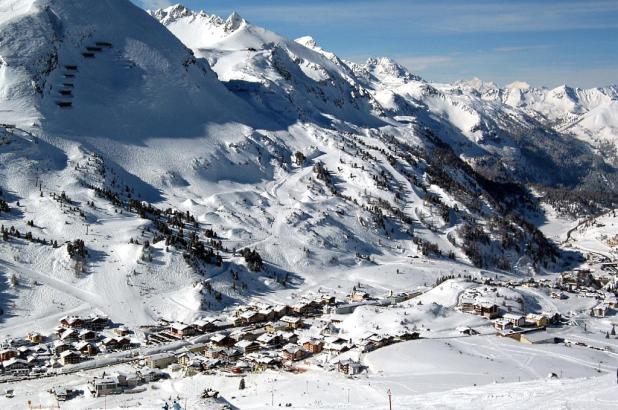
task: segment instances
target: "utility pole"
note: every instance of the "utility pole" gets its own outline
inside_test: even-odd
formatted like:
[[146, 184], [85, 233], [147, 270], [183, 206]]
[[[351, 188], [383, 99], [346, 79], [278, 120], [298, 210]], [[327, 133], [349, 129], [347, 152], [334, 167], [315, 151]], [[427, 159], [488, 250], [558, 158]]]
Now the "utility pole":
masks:
[[389, 410], [392, 410], [392, 394], [390, 388], [387, 391], [388, 398], [389, 404]]

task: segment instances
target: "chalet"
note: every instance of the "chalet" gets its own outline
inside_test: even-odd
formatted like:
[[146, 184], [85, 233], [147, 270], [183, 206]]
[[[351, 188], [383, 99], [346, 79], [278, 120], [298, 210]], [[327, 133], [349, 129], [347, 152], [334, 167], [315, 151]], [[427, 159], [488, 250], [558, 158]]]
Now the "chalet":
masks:
[[236, 342], [243, 340], [247, 340], [251, 341], [258, 340], [256, 339], [267, 331], [264, 329], [260, 328], [258, 329], [253, 329], [249, 330], [245, 329], [238, 329], [232, 332], [229, 336]]
[[257, 312], [261, 315], [263, 321], [271, 321], [276, 319], [276, 315], [273, 309], [271, 308], [267, 308], [263, 309], [261, 309]]
[[226, 349], [222, 347], [217, 347], [219, 348], [209, 348], [205, 349], [204, 353], [205, 357], [212, 359], [218, 359], [227, 357], [226, 353]]
[[560, 279], [560, 284], [561, 288], [565, 289], [570, 292], [573, 292], [577, 290], [579, 286], [578, 282], [576, 278], [569, 274], [563, 274], [561, 278]]
[[499, 308], [497, 304], [486, 302], [481, 302], [483, 303], [478, 303], [474, 305], [474, 310], [475, 314], [485, 317], [489, 319], [493, 319], [499, 316]]
[[310, 339], [303, 342], [302, 345], [304, 349], [313, 354], [317, 354], [321, 352], [323, 349], [324, 344], [321, 340], [315, 339]]
[[540, 327], [544, 327], [548, 326], [549, 322], [549, 318], [545, 315], [541, 314], [535, 314], [531, 313], [526, 315], [526, 319], [525, 320], [527, 325], [531, 326]]
[[340, 360], [337, 364], [337, 369], [338, 371], [347, 375], [355, 375], [361, 373], [364, 367], [358, 362], [356, 362], [350, 359], [345, 360]]
[[[383, 336], [375, 334], [373, 334], [369, 336], [367, 340], [371, 341], [374, 345], [378, 348], [385, 346], [389, 343], [388, 339]], [[334, 338], [335, 340], [334, 342], [330, 342], [330, 344], [341, 345], [343, 346], [346, 345], [344, 339], [338, 338]], [[326, 340], [331, 340], [330, 338]]]
[[256, 340], [262, 347], [267, 348], [272, 348], [277, 346], [281, 343], [280, 338], [277, 334], [271, 333], [265, 333], [256, 339]]
[[0, 351], [0, 361], [3, 362], [19, 356], [19, 351], [15, 349], [11, 348], [9, 349], [5, 349]]
[[191, 325], [183, 324], [184, 323], [179, 323], [175, 322], [177, 323], [172, 323], [170, 327], [170, 334], [175, 337], [181, 339], [195, 334], [195, 330], [193, 329]]
[[138, 371], [139, 375], [143, 381], [147, 383], [156, 381], [160, 379], [161, 377], [161, 372], [155, 369], [149, 368], [145, 367], [147, 368], [143, 368]]
[[75, 329], [70, 328], [66, 330], [60, 335], [60, 339], [65, 342], [74, 342], [78, 340], [79, 338], [79, 332]]
[[512, 330], [513, 328], [513, 324], [510, 320], [503, 318], [501, 318], [494, 321], [494, 326], [497, 330], [502, 331]]
[[262, 370], [271, 369], [277, 367], [281, 365], [281, 358], [269, 355], [264, 355], [256, 353], [250, 353], [246, 358], [249, 362], [253, 363], [255, 370]]
[[302, 319], [298, 317], [289, 316], [285, 316], [281, 318], [281, 322], [283, 322], [287, 324], [288, 325], [288, 329], [298, 329], [303, 328], [304, 324]]
[[90, 382], [88, 387], [92, 395], [95, 397], [105, 396], [113, 394], [119, 394], [123, 392], [123, 389], [117, 377], [105, 377], [101, 378], [96, 378]]
[[70, 345], [61, 340], [55, 340], [52, 346], [53, 352], [54, 354], [59, 355], [63, 352], [70, 349]]
[[109, 324], [109, 317], [102, 315], [96, 315], [88, 317], [84, 321], [84, 327], [91, 330], [96, 331], [100, 331], [106, 328]]
[[82, 328], [84, 325], [84, 320], [82, 319], [78, 316], [66, 316], [60, 319], [60, 326], [66, 329], [70, 328], [77, 329]]
[[198, 356], [194, 353], [188, 352], [184, 352], [176, 356], [177, 363], [182, 366], [184, 367], [188, 367], [192, 365], [192, 364]]
[[74, 393], [73, 390], [67, 388], [62, 386], [58, 386], [50, 390], [50, 394], [51, 392], [55, 397], [57, 401], [66, 401], [70, 399]]
[[216, 334], [211, 337], [209, 342], [210, 346], [217, 347], [228, 347], [232, 346], [235, 342], [232, 338], [225, 334]]
[[475, 303], [473, 299], [463, 298], [461, 298], [459, 302], [458, 306], [461, 311], [465, 313], [475, 313]]
[[289, 329], [289, 324], [280, 320], [275, 322], [270, 322], [265, 326], [265, 330], [270, 333], [274, 333], [278, 331], [285, 330]]
[[74, 349], [84, 355], [90, 356], [94, 356], [98, 353], [98, 349], [93, 345], [87, 341], [84, 341], [77, 343], [74, 345]]
[[123, 337], [106, 337], [101, 343], [107, 351], [116, 350], [123, 350], [127, 349], [131, 347], [131, 342], [129, 338]]
[[364, 340], [360, 340], [357, 344], [358, 347], [362, 353], [367, 353], [377, 349], [378, 347], [373, 341], [366, 339], [362, 339]]
[[370, 294], [366, 292], [359, 291], [355, 291], [349, 296], [349, 300], [352, 302], [363, 302], [369, 299], [370, 298]]
[[124, 388], [133, 388], [142, 383], [142, 378], [138, 372], [119, 372], [116, 376], [120, 385]]
[[78, 336], [79, 340], [86, 341], [90, 341], [95, 339], [97, 334], [93, 331], [88, 329], [82, 329], [78, 334]]
[[[334, 354], [340, 354], [349, 350], [350, 350], [351, 346], [346, 342], [329, 342], [327, 341], [324, 346], [324, 350]], [[378, 348], [382, 346], [372, 340], [368, 340], [373, 344], [374, 348]]]
[[243, 323], [248, 324], [258, 323], [263, 321], [266, 320], [264, 315], [262, 313], [250, 310], [250, 311], [245, 312], [241, 315], [240, 316], [243, 321]]
[[13, 358], [6, 361], [3, 361], [2, 364], [3, 371], [8, 374], [15, 376], [22, 376], [27, 375], [30, 371], [30, 367], [26, 361], [22, 359]]
[[246, 340], [242, 340], [238, 342], [234, 345], [234, 346], [239, 349], [245, 354], [251, 353], [259, 350], [260, 348], [260, 344], [254, 341]]
[[290, 313], [290, 307], [286, 305], [278, 305], [273, 308], [273, 312], [274, 312], [276, 318], [280, 318]]
[[242, 356], [243, 354], [241, 350], [235, 347], [230, 347], [224, 351], [224, 355], [223, 357], [228, 359], [229, 360], [233, 360], [238, 358]]
[[29, 332], [27, 336], [27, 340], [32, 343], [34, 344], [38, 344], [42, 343], [43, 339], [43, 337], [40, 333], [36, 332]]
[[81, 356], [78, 352], [70, 350], [69, 350], [62, 352], [60, 355], [60, 362], [64, 365], [72, 364], [76, 364], [80, 362], [81, 360]]
[[306, 315], [310, 313], [312, 309], [312, 307], [310, 303], [306, 302], [300, 302], [293, 305], [292, 305], [291, 309], [292, 313], [294, 313], [298, 315]]
[[130, 332], [128, 328], [124, 326], [120, 326], [114, 329], [114, 333], [119, 336], [127, 336]]
[[44, 344], [39, 344], [35, 346], [31, 346], [30, 351], [33, 353], [41, 355], [46, 354], [50, 354], [50, 349]]
[[592, 308], [590, 314], [594, 317], [606, 317], [608, 314], [610, 309], [608, 305], [602, 303]]
[[286, 344], [291, 343], [297, 343], [298, 339], [298, 335], [296, 333], [292, 332], [279, 332], [275, 333], [280, 337], [282, 343]]
[[197, 332], [202, 333], [212, 332], [216, 330], [218, 328], [217, 327], [216, 323], [220, 321], [213, 319], [201, 319], [196, 321], [195, 320], [192, 325]]
[[161, 353], [155, 354], [150, 356], [146, 358], [146, 364], [149, 368], [156, 369], [160, 369], [165, 368], [176, 361], [176, 356], [172, 353]]
[[503, 319], [507, 320], [511, 322], [513, 326], [520, 327], [525, 325], [525, 317], [522, 315], [515, 314], [511, 313], [507, 313], [503, 315]]
[[303, 359], [306, 355], [306, 351], [300, 346], [293, 344], [288, 344], [283, 347], [281, 354], [283, 358], [290, 361], [295, 361]]

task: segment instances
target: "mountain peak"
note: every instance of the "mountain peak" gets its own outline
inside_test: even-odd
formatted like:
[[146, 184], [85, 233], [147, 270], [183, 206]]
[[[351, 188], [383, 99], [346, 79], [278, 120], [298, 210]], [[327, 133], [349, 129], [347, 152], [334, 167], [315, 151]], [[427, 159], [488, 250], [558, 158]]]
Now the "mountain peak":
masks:
[[225, 23], [225, 30], [228, 32], [235, 31], [245, 24], [247, 24], [247, 21], [243, 18], [236, 12], [234, 10], [226, 20]]
[[309, 36], [305, 36], [298, 38], [294, 41], [306, 47], [311, 49], [315, 49], [319, 47], [316, 41], [313, 37]]
[[369, 58], [365, 64], [365, 69], [370, 72], [375, 76], [383, 81], [393, 82], [391, 80], [397, 80], [398, 82], [419, 81], [421, 80], [421, 78], [410, 73], [405, 67], [389, 57], [380, 57], [378, 58]]
[[175, 4], [166, 8], [154, 10], [155, 11], [148, 10], [149, 14], [159, 20], [164, 24], [170, 23], [184, 17], [191, 16], [195, 14], [189, 9], [183, 5], [179, 3]]

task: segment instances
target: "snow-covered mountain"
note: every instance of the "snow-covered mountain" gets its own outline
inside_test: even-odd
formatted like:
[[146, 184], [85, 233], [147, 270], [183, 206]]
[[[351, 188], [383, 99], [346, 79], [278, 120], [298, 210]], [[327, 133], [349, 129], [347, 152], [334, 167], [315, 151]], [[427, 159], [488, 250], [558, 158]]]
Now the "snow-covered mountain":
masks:
[[476, 81], [458, 83], [464, 88], [476, 90], [481, 93], [481, 98], [492, 101], [501, 101], [503, 104], [523, 110], [544, 124], [551, 127], [557, 131], [571, 134], [597, 147], [605, 147], [609, 144], [615, 146], [618, 127], [616, 120], [618, 112], [618, 87], [614, 85], [605, 87], [589, 89], [574, 88], [564, 85], [552, 89], [531, 87], [527, 83], [515, 82], [503, 88], [499, 88], [492, 84], [489, 85]]
[[[326, 114], [357, 124], [376, 124], [376, 119], [389, 123], [413, 122], [439, 132], [441, 138], [478, 170], [491, 177], [550, 185], [562, 185], [593, 191], [608, 183], [613, 191], [618, 187], [615, 172], [604, 169], [604, 161], [615, 165], [616, 157], [606, 146], [608, 142], [613, 148], [615, 131], [612, 121], [616, 116], [611, 113], [614, 88], [574, 91], [578, 102], [570, 105], [562, 103], [557, 90], [531, 89], [516, 84], [503, 89], [479, 80], [452, 84], [429, 84], [389, 58], [370, 59], [364, 64], [348, 63], [320, 47], [312, 37], [304, 37], [292, 42], [276, 34], [255, 26], [235, 14], [226, 20], [200, 12], [193, 12], [178, 5], [151, 13], [200, 56], [207, 58], [218, 75], [232, 90], [241, 92], [256, 106], [271, 104], [266, 110], [277, 110], [283, 115], [318, 121]], [[291, 113], [287, 98], [297, 110]], [[522, 98], [514, 97], [523, 91]]]
[[[4, 124], [0, 146], [0, 186], [9, 211], [1, 214], [18, 230], [50, 243], [83, 239], [88, 228], [90, 260], [77, 262], [64, 245], [48, 252], [48, 247], [16, 237], [1, 251], [72, 284], [54, 288], [80, 301], [84, 291], [99, 292], [118, 306], [129, 298], [143, 302], [134, 306], [134, 323], [161, 316], [190, 317], [209, 307], [221, 307], [258, 293], [287, 292], [304, 283], [317, 283], [352, 268], [380, 269], [383, 263], [404, 263], [409, 256], [428, 256], [448, 266], [452, 261], [519, 272], [557, 270], [566, 263], [556, 246], [547, 241], [533, 223], [547, 217], [536, 193], [563, 211], [592, 211], [612, 205], [613, 195], [595, 197], [599, 179], [614, 191], [616, 172], [589, 145], [546, 123], [550, 119], [536, 114], [554, 99], [526, 97], [524, 108], [505, 97], [505, 89], [479, 82], [433, 85], [388, 58], [369, 59], [365, 64], [347, 63], [306, 36], [293, 41], [250, 23], [235, 13], [226, 19], [176, 6], [147, 14], [127, 1], [7, 1], [2, 2], [0, 53], [0, 120]], [[221, 242], [202, 238], [203, 245], [172, 239], [184, 233], [160, 225], [164, 209], [183, 211], [200, 234], [206, 226]], [[231, 250], [246, 247], [258, 250], [269, 268], [260, 276], [249, 275], [242, 257]], [[608, 104], [602, 97], [579, 92], [576, 112], [590, 112]], [[202, 245], [213, 252], [229, 251], [223, 264], [202, 253]], [[154, 243], [148, 252], [128, 239], [138, 238]], [[220, 296], [203, 296], [204, 279]], [[237, 275], [228, 272], [243, 272], [244, 293], [236, 288]], [[157, 208], [145, 210], [135, 199], [155, 204]], [[566, 196], [575, 187], [584, 193]], [[535, 195], [523, 185], [533, 183]], [[141, 266], [145, 258], [158, 263]], [[110, 315], [121, 312], [107, 306]], [[103, 272], [113, 272], [113, 281]]]
[[[421, 346], [427, 364], [442, 355], [460, 363], [452, 371], [481, 365], [483, 383], [491, 383], [494, 353], [529, 355], [529, 347], [498, 346], [488, 339], [450, 342], [461, 323], [493, 329], [488, 321], [455, 310], [460, 296], [474, 285], [467, 278], [553, 278], [564, 270], [581, 264], [587, 251], [609, 258], [613, 252], [609, 240], [618, 203], [616, 87], [582, 90], [565, 87], [549, 90], [517, 82], [503, 88], [477, 79], [442, 85], [418, 77], [390, 58], [373, 58], [361, 64], [345, 61], [307, 36], [292, 40], [253, 24], [235, 13], [225, 18], [177, 5], [147, 13], [126, 0], [0, 0], [0, 275], [0, 336], [20, 337], [32, 330], [49, 332], [63, 315], [98, 312], [135, 329], [163, 320], [187, 322], [237, 305], [257, 302], [294, 304], [302, 295], [332, 293], [340, 298], [359, 286], [394, 298], [397, 292], [425, 292], [416, 299], [394, 309], [365, 305], [338, 325], [344, 333], [360, 337], [369, 327], [395, 330], [432, 323], [424, 332], [450, 338], [436, 351], [432, 340]], [[580, 317], [588, 316], [593, 301], [555, 302], [543, 291], [482, 288], [510, 307], [522, 299], [535, 310], [575, 309]], [[507, 375], [514, 381], [525, 370], [531, 379], [571, 360], [562, 349], [533, 364], [525, 360]], [[608, 360], [599, 348], [569, 367], [577, 378], [596, 373], [597, 359]], [[366, 357], [372, 370], [381, 374], [385, 367], [398, 369], [389, 349]], [[196, 397], [208, 383], [234, 396], [224, 377], [205, 382], [202, 376], [190, 390]], [[178, 394], [176, 380], [144, 402]], [[595, 338], [602, 338], [607, 322], [594, 326]], [[417, 377], [402, 366], [396, 374]], [[597, 219], [576, 220], [599, 212]], [[445, 276], [464, 277], [441, 283]], [[411, 357], [410, 344], [402, 352]]]
[[[18, 6], [21, 14], [13, 15], [6, 13], [2, 23], [2, 37], [0, 45], [2, 59], [1, 108], [0, 121], [39, 127], [49, 132], [85, 136], [113, 135], [126, 139], [167, 135], [195, 135], [206, 122], [232, 122], [240, 114], [246, 123], [251, 110], [223, 87], [207, 64], [198, 59], [176, 38], [137, 7], [127, 2], [37, 1], [4, 1], [7, 10]], [[93, 18], [107, 14], [113, 14], [117, 19]], [[234, 110], [222, 108], [234, 105]]]

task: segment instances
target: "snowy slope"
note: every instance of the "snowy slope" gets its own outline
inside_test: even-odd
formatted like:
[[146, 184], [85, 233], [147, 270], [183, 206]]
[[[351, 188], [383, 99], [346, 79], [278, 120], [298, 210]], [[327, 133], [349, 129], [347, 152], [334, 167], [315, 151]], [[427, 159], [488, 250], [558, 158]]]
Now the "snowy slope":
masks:
[[[251, 24], [235, 14], [226, 20], [201, 12], [194, 12], [177, 5], [151, 13], [200, 56], [207, 58], [219, 76], [230, 89], [246, 97], [254, 106], [276, 111], [282, 116], [323, 122], [325, 114], [358, 124], [376, 124], [376, 116], [386, 122], [413, 123], [433, 130], [473, 166], [489, 177], [552, 185], [566, 185], [594, 191], [599, 190], [599, 174], [615, 190], [618, 185], [616, 172], [603, 166], [603, 156], [610, 164], [614, 158], [605, 150], [599, 150], [602, 141], [613, 141], [614, 130], [612, 120], [615, 116], [607, 102], [613, 88], [565, 92], [531, 89], [525, 84], [515, 84], [505, 89], [478, 80], [453, 84], [431, 84], [412, 74], [393, 60], [386, 58], [369, 59], [365, 64], [348, 63], [322, 48], [309, 35], [292, 42], [274, 33]], [[596, 137], [595, 141], [562, 125], [567, 112], [571, 118], [568, 124]], [[576, 100], [569, 103], [572, 93]]]
[[[51, 133], [79, 136], [115, 136], [122, 139], [177, 135], [202, 135], [204, 123], [216, 121], [222, 123], [234, 121], [236, 115], [243, 115], [245, 122], [251, 111], [224, 88], [205, 62], [196, 60], [190, 51], [172, 35], [130, 2], [36, 1], [19, 17], [7, 17], [0, 22], [3, 34], [0, 51], [3, 60], [0, 86], [2, 90], [0, 104], [4, 107], [0, 121], [13, 123], [20, 119], [19, 125], [37, 126]], [[31, 107], [22, 114], [14, 105]], [[94, 21], [92, 16], [115, 16]], [[70, 109], [60, 107], [59, 103], [72, 104]], [[235, 110], [223, 109], [234, 105]]]
[[[45, 271], [53, 277], [54, 292], [66, 292], [76, 299], [70, 309], [97, 308], [121, 320], [136, 324], [163, 318], [180, 319], [193, 318], [209, 308], [219, 308], [261, 295], [275, 299], [291, 296], [297, 288], [309, 289], [338, 279], [351, 284], [360, 276], [387, 289], [388, 278], [379, 279], [382, 264], [402, 266], [413, 257], [437, 258], [452, 271], [448, 256], [467, 266], [512, 268], [525, 265], [536, 271], [562, 269], [558, 252], [530, 225], [523, 225], [508, 212], [514, 203], [531, 200], [495, 188], [457, 157], [457, 140], [465, 141], [464, 152], [484, 152], [470, 127], [493, 116], [493, 111], [481, 115], [473, 97], [452, 97], [406, 71], [390, 59], [370, 60], [365, 67], [351, 66], [306, 37], [293, 42], [233, 15], [226, 20], [177, 6], [150, 13], [164, 22], [171, 31], [128, 2], [36, 2], [3, 19], [4, 33], [0, 54], [7, 61], [4, 88], [21, 93], [2, 101], [32, 106], [27, 110], [3, 112], [6, 121], [25, 130], [5, 130], [7, 143], [0, 145], [0, 184], [12, 211], [1, 215], [20, 231], [60, 243], [84, 238], [91, 255], [80, 273], [62, 245], [49, 253], [48, 248], [19, 239], [3, 245], [3, 255], [19, 264], [4, 267], [15, 272], [21, 263], [28, 265], [26, 272]], [[157, 243], [144, 265], [142, 242], [154, 240], [155, 226], [127, 204], [134, 198], [195, 215], [199, 236], [207, 226], [216, 231], [227, 251], [248, 246], [260, 251], [269, 268], [260, 275], [250, 275], [239, 255], [228, 252], [223, 266], [190, 267], [183, 259], [181, 250]], [[400, 121], [378, 102], [380, 90], [395, 89], [407, 108], [417, 99], [419, 124]], [[54, 294], [27, 295], [18, 288], [9, 290], [20, 306], [27, 306], [30, 297], [54, 300]], [[431, 269], [405, 283], [414, 286], [433, 278], [438, 272]], [[215, 303], [212, 294], [204, 295], [204, 280], [225, 296]], [[237, 289], [230, 271], [243, 271], [244, 290]], [[91, 301], [71, 288], [104, 295]], [[117, 195], [125, 204], [113, 202], [94, 188]], [[29, 287], [40, 281], [35, 274], [24, 274]], [[14, 45], [23, 38], [30, 45], [23, 53]], [[195, 57], [172, 33], [195, 47]], [[116, 17], [97, 20], [84, 10], [96, 10], [95, 15]], [[61, 304], [51, 304], [49, 314], [63, 311]], [[71, 205], [57, 199], [64, 191]], [[58, 101], [71, 102], [72, 107], [58, 107]], [[46, 55], [46, 65], [34, 64]], [[483, 243], [471, 244], [479, 234]], [[501, 245], [508, 234], [509, 248]], [[452, 151], [443, 141], [453, 142]]]
[[[344, 61], [306, 36], [293, 41], [251, 23], [234, 13], [226, 19], [176, 6], [147, 13], [124, 0], [1, 0], [0, 7], [0, 193], [0, 224], [12, 234], [0, 241], [0, 335], [19, 337], [34, 329], [48, 334], [62, 315], [100, 312], [135, 329], [162, 319], [188, 321], [252, 301], [294, 304], [302, 295], [330, 292], [343, 300], [352, 288], [361, 286], [377, 295], [414, 290], [428, 290], [416, 299], [391, 307], [362, 307], [340, 319], [342, 335], [356, 338], [367, 332], [391, 333], [416, 327], [427, 340], [399, 344], [363, 356], [369, 374], [355, 380], [308, 365], [305, 374], [267, 373], [247, 376], [248, 391], [238, 395], [237, 384], [219, 376], [176, 377], [126, 402], [126, 398], [80, 399], [78, 407], [160, 406], [162, 399], [178, 394], [188, 394], [191, 406], [205, 406], [196, 398], [206, 384], [216, 387], [239, 408], [264, 408], [270, 396], [264, 386], [275, 377], [280, 401], [301, 408], [329, 407], [320, 400], [343, 403], [344, 392], [352, 390], [351, 408], [383, 408], [386, 388], [392, 388], [399, 406], [467, 407], [473, 398], [485, 407], [511, 405], [513, 393], [534, 408], [547, 390], [553, 406], [582, 406], [583, 400], [566, 398], [560, 394], [578, 384], [596, 394], [597, 409], [614, 399], [609, 378], [538, 381], [559, 367], [570, 377], [594, 377], [600, 359], [603, 371], [614, 371], [615, 354], [581, 347], [577, 352], [564, 346], [527, 347], [492, 335], [491, 322], [455, 309], [460, 295], [473, 285], [457, 278], [430, 289], [439, 277], [464, 275], [516, 279], [532, 275], [549, 279], [580, 262], [586, 249], [609, 254], [615, 216], [608, 213], [591, 224], [578, 224], [563, 208], [581, 214], [615, 207], [616, 171], [591, 135], [612, 142], [615, 135], [615, 90], [533, 89], [521, 83], [502, 88], [479, 80], [449, 84], [428, 83], [389, 58], [377, 58], [360, 65]], [[582, 298], [554, 301], [542, 290], [484, 289], [481, 294], [526, 299], [535, 310], [567, 311], [586, 324], [594, 299]], [[15, 401], [33, 398], [48, 406], [48, 380], [17, 384]], [[603, 344], [612, 319], [602, 318], [588, 331], [575, 327], [572, 333]], [[238, 251], [245, 247], [259, 252], [265, 267], [255, 273]], [[87, 256], [72, 256], [68, 243], [82, 238]], [[222, 259], [192, 259], [200, 244]], [[463, 325], [478, 328], [483, 335], [462, 338], [457, 328]], [[83, 387], [87, 373], [61, 378], [65, 383]], [[559, 249], [557, 245], [569, 237], [572, 248]], [[588, 189], [601, 195], [590, 200]]]
[[202, 12], [192, 12], [177, 4], [166, 9], [154, 11], [150, 14], [158, 19], [185, 44], [193, 49], [197, 56], [207, 58], [221, 80], [225, 81], [230, 89], [241, 95], [245, 95], [255, 106], [262, 106], [269, 111], [277, 111], [286, 118], [327, 122], [332, 116], [357, 123], [377, 123], [371, 112], [378, 107], [365, 90], [357, 81], [351, 69], [333, 54], [320, 49], [312, 40], [291, 41], [271, 31], [251, 24], [235, 13], [225, 20]]

